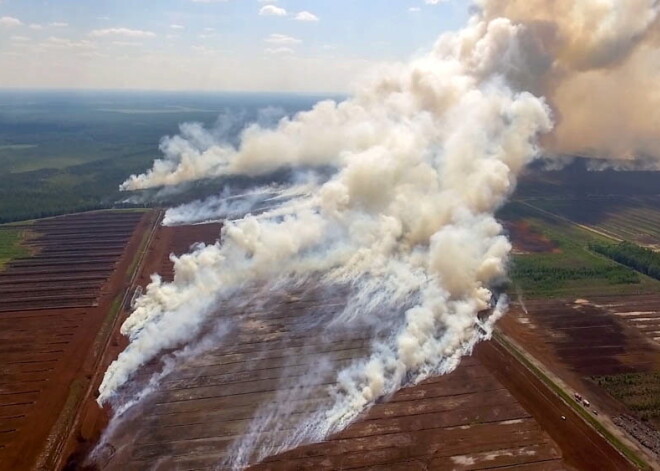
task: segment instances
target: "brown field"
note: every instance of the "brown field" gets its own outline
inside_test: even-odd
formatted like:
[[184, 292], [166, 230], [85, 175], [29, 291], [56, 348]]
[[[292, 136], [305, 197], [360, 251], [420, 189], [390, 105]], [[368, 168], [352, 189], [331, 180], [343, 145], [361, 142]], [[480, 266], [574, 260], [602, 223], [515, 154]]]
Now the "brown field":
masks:
[[[149, 230], [159, 214], [106, 213], [125, 216], [125, 241], [115, 240], [118, 225], [92, 219], [78, 225], [50, 225], [55, 237], [48, 242], [49, 232], [37, 222], [41, 238], [32, 243], [41, 248], [35, 258], [15, 262], [5, 274], [14, 276], [0, 286], [7, 291], [3, 303], [32, 310], [0, 313], [1, 335], [13, 343], [0, 346], [3, 369], [3, 396], [1, 423], [6, 430], [0, 437], [0, 460], [13, 470], [29, 469], [38, 463], [43, 469], [81, 469], [83, 460], [108, 423], [107, 410], [99, 409], [93, 398], [105, 370], [126, 344], [118, 331], [135, 287], [146, 285], [154, 271], [172, 279], [171, 253], [182, 254], [196, 241], [215, 242], [222, 226], [215, 224]], [[273, 455], [251, 469], [364, 469], [379, 470], [506, 469], [539, 470], [582, 469], [624, 470], [635, 468], [499, 343], [481, 343], [472, 357], [464, 359], [457, 371], [402, 390], [386, 402], [377, 404], [349, 428], [325, 441]], [[282, 381], [294, 384], [319, 365], [322, 358], [329, 365], [309, 396], [290, 395], [291, 414], [274, 433], [264, 435], [272, 447], [280, 444], [292, 420], [319, 409], [327, 399], [325, 386], [334, 381], [337, 369], [369, 352], [365, 336], [356, 331], [331, 336], [312, 333], [314, 324], [333, 314], [341, 303], [341, 292], [333, 296], [310, 289], [300, 292], [269, 294], [267, 299], [218, 314], [238, 319], [239, 329], [212, 350], [186, 360], [119, 426], [122, 433], [102, 449], [101, 469], [217, 469], [235, 438], [246, 434], [251, 418], [283, 394]], [[42, 306], [58, 295], [65, 308], [35, 310], [30, 301]], [[648, 360], [643, 348], [624, 363], [638, 366]], [[20, 293], [24, 284], [33, 286], [38, 298], [31, 301]], [[114, 300], [120, 314], [106, 323]], [[110, 333], [109, 341], [95, 337], [99, 330]], [[135, 380], [148, 379], [149, 366]], [[139, 271], [131, 278], [126, 271], [137, 266]], [[131, 230], [126, 214], [135, 217]], [[76, 259], [71, 273], [64, 270]], [[148, 243], [137, 257], [142, 241]]]
[[[376, 405], [353, 425], [323, 443], [306, 445], [271, 457], [251, 470], [329, 469], [413, 470], [420, 469], [506, 469], [539, 470], [581, 469], [624, 470], [634, 468], [504, 348], [493, 342], [479, 345], [473, 357], [464, 359], [457, 371], [399, 391], [391, 400]], [[246, 433], [251, 420], [264, 405], [272, 404], [284, 380], [294, 384], [323, 358], [332, 365], [317, 384], [313, 396], [290, 395], [293, 418], [317, 409], [327, 399], [324, 386], [332, 382], [338, 368], [368, 352], [368, 345], [357, 331], [336, 336], [316, 335], [299, 329], [301, 319], [315, 319], [332, 314], [340, 304], [319, 298], [314, 289], [299, 293], [270, 294], [268, 303], [242, 306], [242, 311], [219, 313], [240, 319], [239, 328], [221, 346], [182, 363], [143, 404], [126, 419], [100, 455], [99, 469], [157, 469], [168, 470], [217, 469], [235, 438]], [[170, 252], [182, 253], [196, 240], [215, 241], [219, 232], [219, 225], [204, 225], [188, 227], [160, 228], [147, 255], [138, 283], [148, 283], [148, 275], [158, 270], [171, 278]], [[78, 428], [71, 435], [69, 468], [77, 470], [108, 419], [89, 397]], [[125, 344], [117, 335], [103, 363], [107, 366]], [[270, 445], [280, 443], [288, 426], [285, 422], [281, 431], [268, 438]], [[149, 376], [149, 367], [135, 379], [140, 382]]]
[[560, 252], [559, 246], [530, 225], [528, 221], [520, 220], [518, 221], [505, 221], [503, 224], [512, 241], [514, 254], [537, 253], [543, 253], [548, 252], [555, 253]]
[[625, 297], [594, 297], [591, 301], [598, 306], [617, 316], [624, 322], [636, 328], [647, 337], [660, 345], [660, 294], [652, 294], [648, 295], [644, 295]]
[[41, 220], [28, 227], [36, 236], [28, 241], [33, 256], [12, 261], [0, 275], [0, 462], [6, 470], [41, 469], [52, 469], [62, 443], [62, 436], [78, 405], [89, 386], [89, 379], [103, 350], [98, 336], [115, 300], [125, 291], [125, 276], [139, 246], [143, 235], [154, 221], [153, 213], [119, 212], [94, 212]]
[[[101, 431], [107, 426], [108, 418], [107, 411], [100, 409], [96, 403], [94, 394], [101, 382], [103, 374], [109, 365], [126, 346], [126, 339], [117, 331], [129, 313], [131, 307], [125, 302], [118, 316], [111, 342], [107, 347], [92, 380], [93, 386], [85, 399], [77, 422], [68, 432], [65, 445], [57, 468], [77, 469], [81, 461], [92, 445], [99, 437]], [[132, 294], [138, 286], [145, 288], [150, 281], [150, 276], [158, 272], [164, 279], [171, 280], [173, 275], [173, 264], [169, 257], [171, 253], [179, 255], [187, 252], [192, 244], [200, 242], [213, 243], [219, 236], [222, 224], [200, 224], [183, 228], [158, 226], [148, 246], [134, 281], [129, 288]]]
[[623, 324], [608, 312], [585, 301], [569, 302], [560, 300], [526, 301], [527, 314], [520, 308], [515, 308], [502, 323], [505, 332], [511, 333], [514, 338], [522, 340], [526, 349], [535, 356], [545, 358], [549, 352], [553, 358], [576, 374], [582, 376], [608, 375], [629, 372], [651, 370], [660, 366], [659, 350], [644, 339], [638, 331]]
[[[500, 323], [501, 329], [546, 368], [561, 379], [571, 390], [579, 393], [591, 402], [591, 408], [604, 413], [616, 423], [622, 423], [622, 417], [627, 418], [618, 432], [628, 439], [646, 444], [646, 452], [652, 462], [658, 458], [653, 455], [659, 453], [660, 433], [639, 424], [635, 425], [635, 414], [622, 403], [611, 396], [592, 379], [596, 377], [624, 375], [637, 373], [642, 374], [660, 371], [660, 346], [644, 336], [642, 332], [629, 323], [623, 321], [602, 305], [607, 298], [591, 300], [578, 300], [574, 302], [557, 300], [542, 300], [526, 301], [524, 310], [521, 305], [514, 305], [512, 310]], [[645, 428], [643, 432], [635, 431], [639, 426]], [[618, 297], [619, 304], [625, 298]], [[629, 300], [634, 303], [634, 297]]]

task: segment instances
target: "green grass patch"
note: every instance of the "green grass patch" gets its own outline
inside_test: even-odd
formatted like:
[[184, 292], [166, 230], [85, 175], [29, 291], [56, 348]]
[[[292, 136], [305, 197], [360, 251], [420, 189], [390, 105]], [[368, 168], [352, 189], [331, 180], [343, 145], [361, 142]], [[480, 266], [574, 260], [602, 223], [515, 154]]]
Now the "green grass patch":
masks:
[[643, 244], [657, 244], [660, 240], [660, 213], [657, 198], [645, 197], [584, 197], [564, 199], [538, 198], [527, 202], [539, 208], [557, 215], [606, 233], [620, 239]]
[[620, 401], [639, 416], [642, 420], [652, 422], [656, 428], [660, 429], [660, 372], [652, 372], [650, 373], [633, 373], [605, 376], [592, 377], [592, 380], [614, 397]]
[[534, 229], [552, 241], [560, 249], [551, 253], [530, 253], [514, 255], [510, 269], [510, 275], [512, 284], [522, 290], [526, 296], [540, 298], [573, 297], [583, 297], [596, 294], [635, 294], [657, 290], [660, 286], [657, 282], [639, 274], [635, 271], [591, 250], [591, 245], [607, 243], [608, 239], [537, 210], [522, 203], [513, 202], [500, 212], [499, 218], [511, 221], [524, 220]]
[[29, 250], [22, 244], [27, 234], [24, 229], [12, 228], [6, 226], [1, 228], [0, 229], [0, 272], [4, 269], [7, 263], [16, 258], [29, 255]]

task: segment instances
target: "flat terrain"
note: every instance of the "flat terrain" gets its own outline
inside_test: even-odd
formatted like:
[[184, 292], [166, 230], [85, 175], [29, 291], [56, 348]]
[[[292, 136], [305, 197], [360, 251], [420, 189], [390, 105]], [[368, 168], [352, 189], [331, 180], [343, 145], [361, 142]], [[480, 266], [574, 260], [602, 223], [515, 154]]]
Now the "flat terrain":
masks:
[[572, 298], [607, 295], [616, 296], [620, 295], [625, 296], [657, 293], [660, 287], [660, 283], [591, 250], [589, 245], [595, 242], [612, 242], [606, 236], [541, 209], [534, 204], [523, 201], [514, 201], [501, 210], [500, 216], [513, 241], [514, 255], [510, 272], [513, 287], [512, 294], [523, 293], [525, 297], [540, 298]]
[[[590, 250], [590, 243], [625, 241], [651, 246], [657, 234], [653, 222], [660, 218], [655, 197], [646, 196], [640, 200], [631, 198], [598, 196], [579, 199], [549, 198], [535, 198], [513, 203], [504, 213], [509, 225], [529, 224], [562, 249], [561, 253], [549, 251], [537, 252], [518, 250], [514, 258], [513, 283], [519, 289], [510, 291], [515, 302], [511, 311], [500, 323], [500, 328], [548, 371], [569, 387], [570, 394], [576, 391], [586, 397], [601, 416], [605, 413], [610, 418], [613, 432], [637, 444], [652, 461], [660, 461], [660, 435], [657, 425], [657, 417], [660, 412], [654, 391], [659, 390], [658, 375], [660, 367], [660, 283], [630, 268], [618, 264]], [[510, 230], [515, 248], [525, 246], [528, 238]], [[582, 273], [592, 274], [583, 279]]]
[[[259, 316], [259, 335], [250, 328], [257, 320], [254, 315], [247, 318], [236, 340], [181, 365], [166, 380], [155, 394], [121, 425], [116, 435], [105, 448], [101, 469], [174, 469], [178, 470], [227, 469], [221, 463], [229, 457], [235, 439], [250, 433], [252, 420], [259, 415], [261, 409], [282, 400], [282, 384], [290, 381], [293, 389], [301, 375], [307, 374], [317, 361], [331, 361], [337, 366], [365, 354], [367, 346], [362, 338], [343, 338], [331, 342], [322, 338], [304, 339], [292, 336], [286, 327], [297, 316], [281, 317]], [[361, 420], [327, 442], [303, 447], [268, 459], [254, 470], [297, 469], [357, 469], [376, 466], [391, 469], [487, 469], [503, 466], [528, 465], [530, 469], [565, 469], [559, 449], [529, 412], [476, 359], [466, 359], [454, 374], [431, 379], [418, 386], [402, 390], [386, 403], [377, 405]], [[292, 413], [281, 415], [275, 431], [261, 432], [248, 440], [258, 440], [262, 447], [278, 447], [287, 436], [286, 421], [296, 422], [296, 416], [310, 414], [327, 400], [322, 384], [334, 381], [334, 367], [318, 386], [301, 396], [292, 391], [285, 400]], [[305, 315], [297, 309], [296, 315]]]
[[626, 240], [648, 247], [660, 249], [660, 198], [648, 196], [644, 197], [635, 196], [621, 197], [592, 196], [585, 198], [538, 199], [528, 201], [533, 205], [574, 222], [590, 228], [614, 240]]
[[102, 337], [110, 332], [106, 324], [125, 291], [125, 278], [144, 234], [154, 221], [153, 213], [135, 212], [99, 212], [74, 215], [38, 221], [28, 226], [33, 235], [26, 244], [33, 255], [14, 259], [0, 274], [0, 459], [4, 469], [23, 470], [39, 465], [44, 469], [54, 469], [51, 461], [57, 454], [68, 425], [89, 385], [89, 379], [103, 350]]
[[660, 344], [660, 293], [630, 297], [605, 297], [607, 296], [593, 298], [593, 303], [613, 314], [627, 324], [633, 326], [649, 339]]
[[320, 99], [328, 97], [280, 94], [201, 93], [70, 91], [16, 91], [1, 90], [0, 98], [0, 223], [112, 207], [126, 198], [117, 188], [131, 173], [143, 173], [161, 154], [158, 147], [162, 136], [178, 134], [180, 124], [188, 122], [202, 123], [213, 130], [217, 120], [222, 138], [234, 143], [246, 123], [259, 120], [263, 108], [277, 109], [287, 114], [310, 108]]
[[[99, 469], [161, 469], [165, 470], [230, 469], [226, 460], [237, 451], [232, 446], [242, 436], [275, 453], [253, 470], [290, 469], [514, 469], [539, 470], [586, 469], [592, 463], [600, 469], [633, 469], [630, 464], [501, 346], [484, 344], [454, 372], [399, 391], [390, 401], [376, 405], [353, 425], [323, 443], [306, 445], [278, 454], [289, 429], [328, 402], [326, 385], [333, 382], [338, 368], [368, 353], [368, 343], [359, 332], [324, 334], [308, 331], [315, 321], [335, 313], [342, 296], [331, 297], [312, 289], [299, 292], [273, 293], [236, 308], [219, 310], [215, 319], [230, 318], [238, 325], [217, 347], [179, 362], [174, 372], [162, 380], [160, 388], [126, 418], [100, 451]], [[147, 255], [143, 272], [138, 279], [144, 281], [155, 268], [171, 277], [170, 251], [185, 251], [193, 240], [215, 241], [219, 232], [218, 224], [159, 229]], [[274, 405], [287, 403], [286, 414], [274, 409], [276, 419], [266, 431], [256, 431], [250, 423]], [[83, 435], [94, 441], [105, 422], [96, 407], [95, 425], [86, 425]], [[312, 370], [323, 372], [311, 383], [300, 387], [300, 380]], [[136, 379], [137, 384], [148, 380], [154, 369], [148, 366]], [[96, 406], [90, 402], [89, 418]], [[78, 456], [69, 465], [82, 462]]]
[[[119, 328], [130, 312], [130, 303], [124, 303], [119, 310], [112, 334], [112, 340], [106, 347], [101, 361], [92, 379], [92, 386], [84, 400], [77, 422], [68, 430], [63, 452], [57, 466], [73, 470], [79, 468], [90, 448], [99, 438], [100, 433], [108, 425], [108, 411], [100, 409], [95, 400], [97, 390], [108, 366], [126, 346], [126, 340], [119, 332]], [[159, 273], [165, 280], [171, 280], [173, 276], [173, 263], [170, 258], [170, 254], [180, 255], [188, 252], [193, 244], [203, 241], [213, 244], [219, 237], [222, 224], [200, 224], [183, 228], [158, 226], [154, 231], [144, 249], [139, 268], [128, 290], [133, 296], [148, 285], [152, 274]]]

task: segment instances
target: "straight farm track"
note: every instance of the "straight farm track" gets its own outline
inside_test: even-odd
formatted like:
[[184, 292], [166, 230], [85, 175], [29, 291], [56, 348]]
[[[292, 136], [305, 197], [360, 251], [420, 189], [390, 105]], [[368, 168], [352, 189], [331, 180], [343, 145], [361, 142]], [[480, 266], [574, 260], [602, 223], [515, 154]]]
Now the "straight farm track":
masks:
[[103, 211], [65, 216], [37, 221], [24, 227], [31, 235], [26, 242], [31, 256], [14, 260], [0, 273], [0, 469], [18, 471], [36, 468], [54, 469], [50, 461], [60, 445], [59, 427], [64, 425], [78, 406], [100, 354], [94, 347], [100, 330], [116, 299], [126, 289], [125, 278], [145, 231], [155, 222], [156, 212]]
[[660, 197], [655, 196], [637, 197], [623, 197], [594, 196], [583, 198], [542, 198], [525, 200], [527, 204], [548, 212], [582, 226], [616, 241], [625, 240], [654, 249], [660, 249]]

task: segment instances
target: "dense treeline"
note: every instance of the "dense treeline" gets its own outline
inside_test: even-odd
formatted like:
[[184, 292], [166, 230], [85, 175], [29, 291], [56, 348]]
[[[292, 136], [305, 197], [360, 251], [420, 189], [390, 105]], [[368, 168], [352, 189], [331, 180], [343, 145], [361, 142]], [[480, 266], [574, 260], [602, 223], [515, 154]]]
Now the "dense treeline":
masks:
[[523, 257], [518, 257], [511, 268], [511, 278], [529, 291], [549, 291], [578, 282], [592, 282], [597, 279], [609, 285], [626, 285], [639, 283], [639, 277], [635, 272], [620, 266], [595, 264], [588, 266], [549, 266], [537, 260]]
[[590, 249], [607, 257], [653, 278], [660, 280], [660, 254], [649, 249], [644, 248], [629, 242], [625, 241], [617, 244], [597, 243], [590, 244]]
[[147, 167], [154, 157], [154, 153], [146, 153], [133, 158], [113, 159], [106, 159], [62, 169], [43, 169], [29, 172], [0, 174], [0, 223], [52, 216], [66, 213], [127, 206], [118, 202], [127, 197], [118, 191], [119, 184], [131, 173], [140, 171]]

